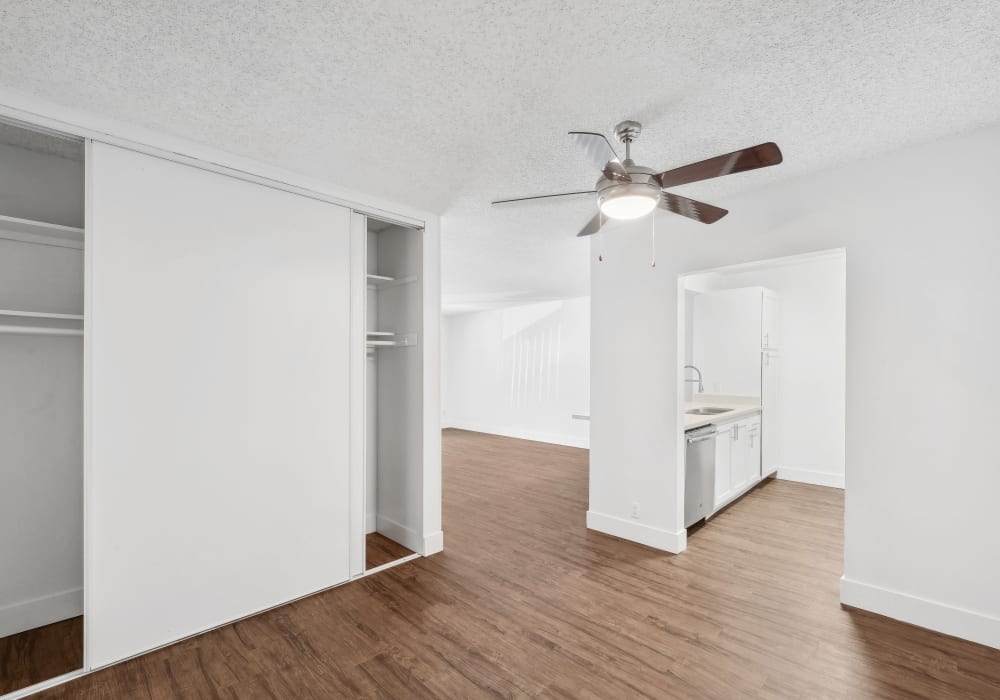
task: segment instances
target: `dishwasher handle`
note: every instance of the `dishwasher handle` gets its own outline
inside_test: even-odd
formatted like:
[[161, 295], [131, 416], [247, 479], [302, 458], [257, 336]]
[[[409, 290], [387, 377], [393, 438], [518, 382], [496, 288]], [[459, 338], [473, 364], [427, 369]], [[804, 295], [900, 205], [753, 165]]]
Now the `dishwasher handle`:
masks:
[[711, 434], [699, 437], [691, 438], [686, 439], [688, 444], [693, 444], [708, 440], [714, 440], [716, 436], [715, 432]]

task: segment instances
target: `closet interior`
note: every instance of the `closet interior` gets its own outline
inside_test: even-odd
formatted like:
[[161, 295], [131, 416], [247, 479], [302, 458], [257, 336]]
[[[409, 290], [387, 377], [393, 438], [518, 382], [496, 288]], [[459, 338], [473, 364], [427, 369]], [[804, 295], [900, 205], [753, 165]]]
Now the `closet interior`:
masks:
[[83, 376], [84, 290], [84, 145], [83, 141], [0, 122], [0, 695], [76, 670], [83, 666]]
[[422, 348], [420, 333], [422, 326], [422, 230], [370, 218], [366, 220], [365, 252], [367, 277], [366, 317], [365, 522], [365, 570], [370, 571], [422, 551], [422, 472], [423, 456], [422, 433]]

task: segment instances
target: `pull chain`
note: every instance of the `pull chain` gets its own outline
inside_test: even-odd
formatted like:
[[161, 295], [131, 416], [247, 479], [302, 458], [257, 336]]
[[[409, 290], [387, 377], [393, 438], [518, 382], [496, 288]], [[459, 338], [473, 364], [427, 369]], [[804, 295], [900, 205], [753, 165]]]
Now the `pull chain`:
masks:
[[599, 211], [599, 222], [601, 226], [597, 234], [598, 240], [598, 261], [603, 263], [604, 259], [603, 251], [604, 253], [604, 245], [603, 216]]
[[656, 250], [655, 227], [655, 211], [650, 214], [650, 232], [651, 254], [651, 267], [656, 268]]

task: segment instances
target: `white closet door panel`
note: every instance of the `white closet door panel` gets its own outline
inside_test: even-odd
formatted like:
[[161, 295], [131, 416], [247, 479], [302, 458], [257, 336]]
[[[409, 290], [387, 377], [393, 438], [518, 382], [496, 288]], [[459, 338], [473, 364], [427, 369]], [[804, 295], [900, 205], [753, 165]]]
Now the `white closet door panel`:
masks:
[[94, 144], [90, 166], [92, 293], [88, 325], [91, 353], [91, 452], [88, 501], [87, 608], [88, 660], [92, 667], [104, 665], [348, 579], [349, 270], [349, 210], [337, 206], [103, 144]]

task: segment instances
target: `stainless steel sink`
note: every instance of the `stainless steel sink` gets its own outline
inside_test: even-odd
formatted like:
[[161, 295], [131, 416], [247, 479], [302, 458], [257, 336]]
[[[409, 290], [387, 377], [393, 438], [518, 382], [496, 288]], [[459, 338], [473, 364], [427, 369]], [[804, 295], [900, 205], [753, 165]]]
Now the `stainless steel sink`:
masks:
[[734, 410], [730, 408], [710, 407], [697, 407], [699, 408], [690, 409], [686, 411], [687, 414], [696, 415], [716, 415]]

